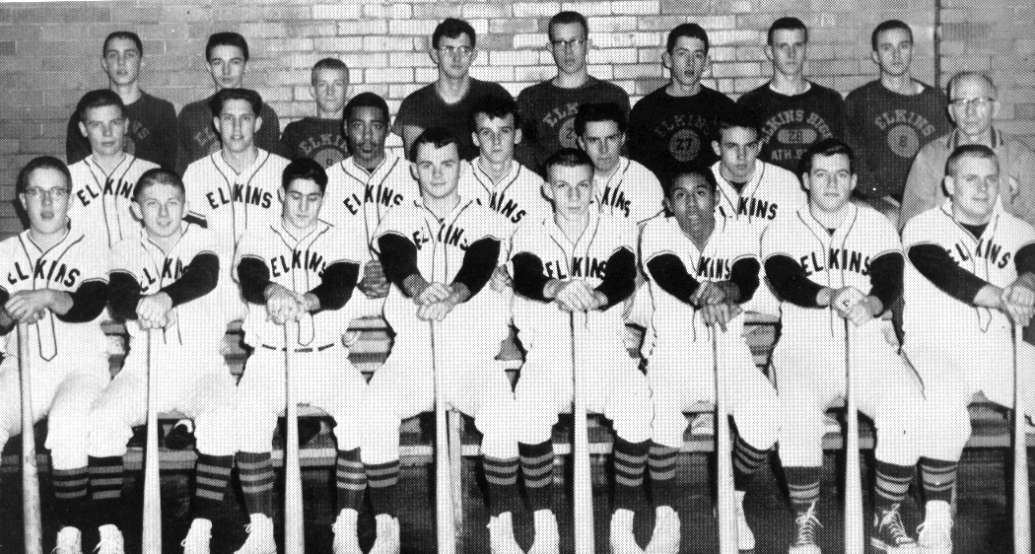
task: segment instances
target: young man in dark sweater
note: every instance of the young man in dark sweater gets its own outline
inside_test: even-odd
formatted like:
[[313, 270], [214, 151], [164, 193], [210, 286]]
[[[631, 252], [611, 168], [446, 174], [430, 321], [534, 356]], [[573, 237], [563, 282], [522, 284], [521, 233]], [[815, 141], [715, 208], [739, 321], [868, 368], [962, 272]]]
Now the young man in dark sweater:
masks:
[[630, 115], [629, 138], [630, 157], [644, 165], [658, 175], [669, 175], [695, 165], [707, 166], [719, 159], [710, 147], [711, 140], [716, 140], [717, 121], [729, 114], [735, 104], [723, 94], [703, 86], [701, 79], [708, 65], [709, 39], [704, 29], [693, 23], [684, 23], [674, 28], [668, 35], [666, 51], [662, 57], [663, 63], [670, 71], [670, 82], [637, 102]]
[[345, 63], [335, 58], [324, 58], [317, 62], [312, 68], [310, 92], [316, 103], [317, 111], [316, 117], [308, 117], [289, 123], [285, 128], [281, 138], [283, 154], [293, 159], [303, 157], [311, 158], [327, 168], [339, 162], [349, 155], [347, 144], [343, 132], [343, 113], [348, 94], [349, 80], [349, 70]]
[[844, 103], [839, 93], [804, 78], [808, 33], [803, 21], [793, 17], [785, 17], [776, 20], [769, 28], [765, 52], [773, 66], [773, 78], [767, 83], [741, 97], [737, 102], [761, 116], [765, 142], [761, 158], [798, 174], [799, 159], [810, 145], [822, 139], [844, 137]]
[[[176, 157], [176, 139], [177, 125], [175, 109], [169, 101], [154, 97], [141, 90], [138, 80], [142, 57], [142, 44], [138, 34], [128, 31], [115, 31], [108, 35], [102, 47], [101, 67], [108, 76], [110, 90], [118, 94], [124, 105], [124, 115], [128, 122], [123, 150], [138, 157], [155, 163], [167, 169], [174, 168]], [[69, 165], [79, 162], [91, 154], [91, 147], [87, 138], [80, 133], [78, 113], [74, 112], [69, 119], [66, 136], [66, 158]]]
[[[544, 161], [560, 148], [578, 148], [577, 137], [573, 125], [579, 106], [585, 103], [614, 103], [621, 107], [627, 117], [629, 112], [629, 96], [620, 86], [589, 76], [587, 66], [587, 56], [590, 45], [588, 38], [588, 24], [584, 16], [577, 12], [565, 11], [557, 14], [550, 19], [548, 26], [548, 42], [546, 46], [552, 55], [557, 69], [557, 75], [551, 79], [526, 88], [518, 96], [518, 109], [522, 125], [523, 140], [531, 150], [531, 165], [542, 174]], [[519, 161], [522, 156], [519, 148]]]

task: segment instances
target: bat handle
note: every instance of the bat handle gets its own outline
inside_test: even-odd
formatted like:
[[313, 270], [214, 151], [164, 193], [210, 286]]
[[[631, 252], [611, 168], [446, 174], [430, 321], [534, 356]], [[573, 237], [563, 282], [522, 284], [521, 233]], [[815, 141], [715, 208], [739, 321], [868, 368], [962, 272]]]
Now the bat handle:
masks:
[[20, 384], [20, 396], [22, 411], [22, 471], [24, 546], [26, 554], [42, 554], [42, 523], [34, 424], [35, 420], [33, 410], [31, 382], [31, 358], [28, 325], [20, 322], [17, 326], [18, 353]]
[[152, 330], [147, 328], [145, 352], [147, 375], [147, 439], [145, 451], [144, 498], [142, 534], [142, 547], [145, 552], [160, 552], [162, 548], [160, 486], [158, 440], [159, 431], [157, 413], [157, 390], [153, 354]]
[[846, 459], [845, 468], [845, 511], [844, 515], [845, 535], [845, 552], [852, 554], [863, 554], [865, 541], [863, 528], [861, 480], [857, 408], [855, 398], [854, 373], [851, 369], [851, 331], [849, 321], [843, 318], [844, 332], [844, 354], [846, 422], [847, 426], [845, 440]]
[[1013, 521], [1014, 543], [1014, 552], [1018, 554], [1031, 554], [1030, 501], [1025, 413], [1026, 401], [1026, 392], [1020, 352], [1025, 348], [1021, 325], [1013, 325], [1014, 359], [1014, 418], [1013, 422], [1014, 462]]
[[719, 554], [736, 554], [738, 550], [733, 474], [731, 454], [731, 442], [725, 386], [719, 362], [718, 335], [720, 331], [713, 325], [710, 329], [713, 363], [714, 386], [716, 417], [716, 460], [717, 482], [717, 510], [719, 537]]

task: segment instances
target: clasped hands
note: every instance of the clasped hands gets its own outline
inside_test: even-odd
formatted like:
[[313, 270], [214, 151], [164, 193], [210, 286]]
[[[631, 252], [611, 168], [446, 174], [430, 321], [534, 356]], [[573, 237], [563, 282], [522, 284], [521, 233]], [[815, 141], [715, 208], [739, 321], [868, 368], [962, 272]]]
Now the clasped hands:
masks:
[[854, 287], [847, 286], [837, 289], [824, 289], [829, 295], [828, 305], [841, 317], [849, 321], [857, 327], [863, 325], [871, 320], [883, 310], [879, 301], [874, 297], [869, 296]]
[[727, 284], [723, 282], [702, 281], [690, 299], [690, 303], [700, 311], [704, 323], [709, 327], [717, 325], [722, 331], [726, 333], [728, 322], [744, 311], [730, 296]]
[[56, 302], [56, 291], [43, 289], [35, 290], [20, 291], [13, 294], [3, 306], [3, 318], [17, 323], [34, 324], [43, 318]]
[[271, 283], [264, 293], [266, 300], [266, 308], [268, 319], [281, 326], [289, 321], [297, 321], [304, 315], [316, 310], [319, 306], [319, 300], [312, 293], [296, 293], [279, 284]]
[[417, 307], [417, 317], [423, 321], [442, 321], [463, 299], [465, 287], [459, 284], [449, 285], [437, 282], [428, 283], [424, 282], [417, 285], [412, 298]]
[[999, 295], [999, 308], [1002, 312], [1006, 313], [1014, 324], [1021, 327], [1027, 326], [1035, 314], [1035, 286], [1034, 279], [1027, 279], [1027, 274], [1002, 289]]

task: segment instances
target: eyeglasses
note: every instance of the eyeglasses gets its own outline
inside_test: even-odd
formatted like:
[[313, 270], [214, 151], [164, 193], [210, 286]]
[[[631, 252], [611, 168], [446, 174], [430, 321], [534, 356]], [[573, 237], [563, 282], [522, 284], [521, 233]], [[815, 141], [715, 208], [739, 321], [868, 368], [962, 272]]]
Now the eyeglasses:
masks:
[[474, 52], [474, 48], [467, 46], [461, 46], [457, 47], [449, 46], [444, 46], [437, 49], [441, 55], [452, 56], [458, 55], [462, 57], [468, 57]]
[[965, 109], [972, 107], [979, 109], [987, 108], [991, 103], [995, 102], [995, 99], [990, 97], [977, 97], [973, 98], [960, 98], [951, 100], [950, 103], [953, 107], [960, 109]]
[[27, 197], [33, 200], [37, 200], [43, 197], [47, 197], [53, 200], [62, 200], [70, 196], [70, 191], [64, 188], [44, 189], [36, 187], [30, 187], [25, 190], [24, 193]]
[[574, 39], [566, 40], [556, 39], [551, 41], [551, 45], [555, 48], [560, 49], [565, 49], [572, 48], [570, 49], [581, 48], [586, 42], [586, 38], [576, 38]]

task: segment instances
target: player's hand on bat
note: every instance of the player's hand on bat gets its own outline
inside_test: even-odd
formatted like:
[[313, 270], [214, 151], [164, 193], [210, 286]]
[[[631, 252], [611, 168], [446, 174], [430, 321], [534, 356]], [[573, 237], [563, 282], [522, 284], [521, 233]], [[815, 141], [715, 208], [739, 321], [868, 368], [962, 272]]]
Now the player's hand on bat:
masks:
[[417, 314], [418, 318], [424, 321], [443, 321], [457, 304], [451, 299], [420, 306], [418, 308]]
[[14, 293], [4, 306], [5, 311], [17, 322], [31, 324], [42, 318], [45, 313], [53, 304], [56, 291], [44, 290], [21, 291]]
[[843, 316], [846, 319], [856, 326], [861, 326], [873, 319], [874, 315], [867, 297], [863, 297], [860, 301], [850, 306]]
[[715, 305], [725, 302], [726, 298], [725, 290], [721, 287], [710, 281], [702, 281], [690, 299], [692, 305], [699, 307], [709, 305]]
[[839, 289], [835, 289], [831, 295], [829, 306], [836, 311], [840, 316], [847, 319], [850, 310], [862, 300], [865, 296], [863, 293], [854, 287], [847, 286]]
[[168, 318], [168, 314], [172, 308], [172, 300], [167, 293], [159, 292], [155, 294], [143, 296], [138, 302], [136, 309], [136, 313], [143, 328], [147, 329], [162, 328], [167, 324]]
[[383, 267], [378, 260], [370, 260], [364, 266], [364, 274], [357, 286], [368, 298], [382, 298], [387, 296], [390, 286], [389, 282], [383, 271]]
[[713, 326], [718, 325], [723, 332], [727, 331], [727, 324], [733, 319], [739, 315], [743, 310], [738, 304], [730, 302], [721, 302], [723, 303], [705, 305], [701, 309], [702, 318], [705, 324], [709, 326]]
[[565, 282], [557, 292], [556, 296], [556, 300], [559, 306], [565, 311], [573, 312], [590, 310], [594, 306], [593, 291], [583, 280], [573, 280]]
[[1000, 298], [1001, 309], [1008, 315], [1015, 325], [1024, 326], [1028, 325], [1035, 314], [1035, 291], [1024, 283], [1016, 281], [1003, 289]]
[[433, 282], [418, 293], [414, 300], [419, 305], [426, 305], [445, 300], [453, 293], [448, 285], [441, 283]]
[[501, 265], [496, 268], [492, 275], [490, 282], [490, 286], [493, 290], [498, 292], [508, 288], [511, 288], [513, 283], [512, 279], [505, 265]]
[[296, 320], [302, 311], [298, 297], [295, 293], [276, 283], [270, 285], [267, 295], [266, 307], [269, 318], [273, 320], [276, 324], [281, 325], [289, 321]]

